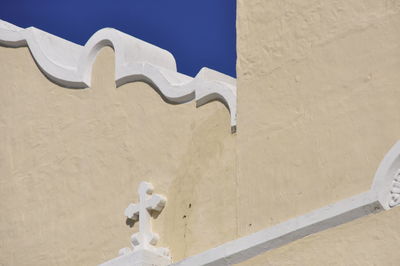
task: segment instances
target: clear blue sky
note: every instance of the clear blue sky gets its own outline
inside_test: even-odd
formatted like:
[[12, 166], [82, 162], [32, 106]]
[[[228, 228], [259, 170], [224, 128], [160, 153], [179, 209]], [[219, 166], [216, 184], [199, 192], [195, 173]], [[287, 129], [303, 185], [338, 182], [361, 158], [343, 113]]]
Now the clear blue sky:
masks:
[[66, 0], [62, 1], [52, 0], [1, 0], [0, 18], [21, 27], [34, 26], [53, 34], [82, 45], [88, 40], [93, 33], [104, 27], [112, 27], [170, 51], [176, 58], [178, 71], [193, 77], [203, 66], [208, 67], [232, 76], [236, 78], [236, 31], [235, 27], [236, 15], [236, 0], [97, 0]]

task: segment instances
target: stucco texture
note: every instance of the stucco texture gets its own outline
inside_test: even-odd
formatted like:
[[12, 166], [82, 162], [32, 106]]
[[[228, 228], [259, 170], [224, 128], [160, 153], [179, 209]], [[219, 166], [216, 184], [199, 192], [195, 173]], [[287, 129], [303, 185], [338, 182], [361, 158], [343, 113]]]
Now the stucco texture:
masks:
[[398, 244], [400, 241], [400, 231], [397, 225], [400, 218], [400, 208], [396, 208], [389, 211], [367, 216], [346, 224], [309, 236], [253, 258], [237, 265], [244, 266], [296, 266], [300, 265], [315, 266], [325, 265], [334, 266], [399, 266], [400, 256], [398, 249]]
[[238, 235], [244, 235], [275, 224], [353, 195], [369, 190], [376, 170], [383, 157], [400, 137], [400, 115], [398, 104], [400, 97], [400, 1], [287, 1], [239, 0], [237, 21], [238, 39], [238, 119], [237, 152], [238, 208]]
[[156, 192], [169, 198], [165, 209], [154, 223], [154, 230], [162, 236], [159, 245], [169, 247], [175, 261], [228, 240], [236, 231], [227, 217], [235, 217], [235, 176], [233, 171], [235, 138], [230, 132], [229, 112], [221, 103], [215, 102], [196, 108], [195, 103], [172, 105], [164, 102], [154, 89], [142, 82], [130, 83], [116, 88], [114, 82], [114, 51], [110, 48], [104, 48], [97, 57], [94, 67], [92, 87], [80, 90], [60, 87], [47, 79], [35, 64], [27, 48], [10, 48], [0, 47], [0, 191], [0, 265], [95, 265], [117, 256], [120, 248], [130, 246], [130, 237], [137, 229], [138, 223], [131, 229], [125, 224], [124, 211], [130, 202], [137, 202], [137, 189], [140, 181], [152, 181]]
[[[116, 89], [114, 82], [114, 54], [111, 48], [102, 49], [96, 60], [91, 88], [80, 90], [63, 88], [46, 79], [35, 64], [27, 48], [0, 48], [0, 265], [94, 265], [115, 257], [119, 249], [129, 245], [129, 237], [137, 228], [126, 227], [123, 212], [127, 204], [137, 200], [136, 187], [141, 180], [153, 182], [156, 192], [168, 197], [167, 207], [154, 223], [154, 228], [161, 236], [160, 246], [170, 247], [175, 261], [359, 193], [369, 190], [376, 170], [384, 155], [400, 137], [400, 115], [398, 104], [400, 97], [400, 1], [336, 1], [238, 0], [237, 21], [238, 126], [236, 134], [230, 134], [229, 113], [222, 104], [215, 102], [196, 108], [194, 103], [175, 105], [165, 103], [151, 87], [142, 82], [128, 83]], [[400, 208], [363, 218], [300, 240], [250, 260], [244, 265], [393, 265], [400, 260], [400, 254], [394, 248], [400, 237], [396, 224], [400, 214]]]
[[[400, 115], [398, 104], [400, 97], [400, 1], [256, 1], [238, 0], [238, 124], [237, 147], [238, 213], [238, 233], [242, 236], [353, 195], [366, 191], [370, 188], [374, 174], [384, 155], [400, 137]], [[370, 216], [312, 236], [259, 256], [242, 265], [399, 265], [400, 255], [395, 248], [400, 239], [400, 231], [396, 225], [400, 211], [397, 209]]]

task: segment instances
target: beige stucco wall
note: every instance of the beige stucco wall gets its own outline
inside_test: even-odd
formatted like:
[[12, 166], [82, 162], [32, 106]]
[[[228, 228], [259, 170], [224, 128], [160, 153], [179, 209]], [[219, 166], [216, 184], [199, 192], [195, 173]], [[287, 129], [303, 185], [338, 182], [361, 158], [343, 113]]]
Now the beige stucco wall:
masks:
[[[129, 245], [129, 237], [137, 228], [126, 227], [123, 212], [128, 203], [136, 200], [136, 187], [143, 179], [153, 183], [157, 192], [168, 196], [167, 207], [154, 223], [155, 231], [161, 235], [161, 246], [169, 246], [175, 261], [339, 200], [369, 189], [375, 170], [384, 155], [400, 136], [400, 115], [397, 102], [400, 97], [400, 1], [290, 1], [238, 0], [238, 126], [236, 135], [230, 134], [229, 115], [223, 104], [215, 102], [196, 108], [194, 103], [172, 105], [165, 103], [153, 89], [143, 82], [130, 83], [115, 89], [114, 78], [114, 54], [111, 48], [103, 49], [95, 61], [92, 88], [81, 90], [63, 88], [46, 79], [35, 64], [27, 48], [0, 48], [0, 265], [93, 265], [115, 257], [119, 249]], [[387, 255], [388, 266], [400, 257], [392, 251], [400, 231], [394, 227], [400, 211], [395, 210], [367, 217], [304, 239], [255, 258], [245, 265], [318, 265], [325, 263], [336, 265], [362, 265], [367, 260], [379, 264], [380, 260], [370, 257]]]
[[398, 247], [400, 240], [400, 231], [398, 227], [398, 222], [400, 218], [400, 208], [396, 208], [389, 211], [367, 216], [346, 224], [307, 237], [266, 253], [260, 255], [237, 265], [244, 266], [319, 266], [323, 265], [336, 266], [399, 266], [400, 256], [398, 251]]
[[[400, 114], [398, 104], [400, 96], [400, 1], [288, 1], [238, 0], [238, 132], [237, 136], [238, 228], [239, 235], [246, 235], [250, 233], [369, 189], [376, 169], [385, 154], [400, 137]], [[399, 265], [400, 254], [394, 249], [400, 237], [400, 231], [396, 226], [399, 210], [395, 210], [365, 218], [307, 238], [258, 257], [243, 265]]]
[[400, 114], [398, 104], [400, 97], [400, 1], [290, 1], [238, 0], [238, 132], [237, 136], [238, 198], [239, 235], [243, 235], [345, 198], [368, 190], [378, 165], [385, 154], [400, 137]]
[[81, 90], [62, 88], [46, 79], [35, 64], [27, 48], [0, 48], [0, 251], [0, 265], [95, 265], [117, 256], [120, 248], [129, 246], [130, 236], [137, 229], [137, 225], [131, 230], [125, 223], [123, 212], [129, 203], [137, 201], [137, 189], [139, 181], [151, 181], [155, 187], [155, 191], [168, 197], [167, 207], [155, 222], [155, 231], [161, 235], [161, 246], [169, 246], [175, 260], [211, 247], [228, 240], [237, 232], [229, 218], [235, 216], [235, 187], [234, 162], [235, 136], [230, 134], [229, 113], [222, 104], [216, 102], [196, 108], [194, 103], [172, 105], [165, 103], [157, 93], [146, 84], [138, 82], [114, 88], [114, 51], [110, 48], [103, 49], [98, 56], [94, 67], [92, 88]]

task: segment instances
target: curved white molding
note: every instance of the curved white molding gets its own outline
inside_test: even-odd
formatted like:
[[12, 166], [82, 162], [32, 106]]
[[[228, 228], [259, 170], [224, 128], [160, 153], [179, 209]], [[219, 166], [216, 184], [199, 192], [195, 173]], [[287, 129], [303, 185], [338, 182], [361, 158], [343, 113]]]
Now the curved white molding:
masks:
[[201, 80], [202, 82], [196, 88], [196, 94], [195, 92], [197, 106], [200, 106], [209, 102], [216, 100], [220, 101], [226, 105], [230, 112], [231, 118], [231, 129], [233, 134], [236, 130], [236, 113], [237, 115], [236, 102], [237, 98], [236, 91], [236, 79], [230, 77], [222, 74], [213, 70], [206, 68], [202, 68], [196, 76], [196, 80]]
[[210, 266], [231, 265], [239, 263], [263, 253], [304, 237], [339, 225], [370, 214], [375, 213], [392, 208], [400, 203], [400, 140], [389, 151], [381, 162], [376, 172], [373, 184], [370, 190], [363, 193], [326, 206], [301, 216], [294, 218], [282, 223], [224, 244], [217, 247], [175, 263], [172, 265], [179, 266], [196, 266], [205, 265]]
[[375, 175], [372, 187], [372, 189], [376, 194], [383, 207], [387, 210], [399, 204], [400, 200], [399, 196], [400, 190], [399, 182], [400, 180], [399, 176], [400, 170], [400, 141], [398, 141], [390, 150], [385, 156], [381, 162]]
[[105, 28], [98, 31], [82, 46], [68, 41], [33, 27], [23, 29], [0, 19], [0, 45], [12, 47], [28, 46], [33, 57], [44, 74], [52, 81], [62, 86], [70, 88], [85, 88], [91, 86], [91, 76], [93, 63], [99, 51], [105, 46], [111, 46], [115, 52], [115, 67], [116, 85], [120, 86], [129, 82], [144, 81], [156, 88], [166, 102], [178, 104], [196, 100], [198, 106], [214, 100], [219, 100], [227, 106], [231, 115], [231, 123], [232, 133], [236, 128], [236, 88], [235, 79], [213, 70], [204, 68], [194, 78], [177, 72], [175, 59], [170, 52], [112, 28]]

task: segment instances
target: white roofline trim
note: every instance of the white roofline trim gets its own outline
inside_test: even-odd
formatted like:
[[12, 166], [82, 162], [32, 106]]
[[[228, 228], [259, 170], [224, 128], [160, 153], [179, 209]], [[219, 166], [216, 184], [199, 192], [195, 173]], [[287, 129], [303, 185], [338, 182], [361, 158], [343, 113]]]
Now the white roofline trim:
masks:
[[[165, 101], [169, 103], [179, 104], [197, 100], [198, 106], [213, 100], [219, 100], [227, 106], [231, 115], [231, 130], [235, 133], [236, 125], [236, 79], [211, 69], [203, 68], [194, 78], [177, 72], [175, 59], [170, 52], [112, 28], [104, 28], [93, 34], [84, 46], [76, 44], [58, 37], [34, 27], [21, 28], [0, 19], [0, 45], [11, 47], [27, 46], [41, 71], [52, 81], [63, 87], [72, 88], [83, 88], [90, 87], [93, 63], [99, 51], [105, 46], [111, 46], [115, 52], [115, 67], [116, 85], [120, 86], [128, 82], [141, 81], [147, 82], [157, 90]], [[208, 101], [199, 101], [203, 99]]]

